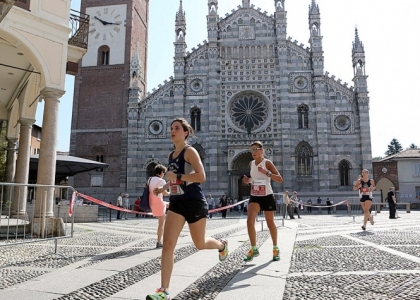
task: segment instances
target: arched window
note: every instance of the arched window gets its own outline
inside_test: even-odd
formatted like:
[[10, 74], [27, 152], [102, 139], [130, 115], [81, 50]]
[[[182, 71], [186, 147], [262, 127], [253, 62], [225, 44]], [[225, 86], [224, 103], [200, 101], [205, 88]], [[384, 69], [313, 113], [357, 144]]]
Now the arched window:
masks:
[[340, 182], [340, 186], [349, 186], [350, 169], [351, 169], [350, 163], [346, 160], [342, 160], [339, 164]]
[[204, 161], [206, 157], [207, 156], [205, 151], [203, 147], [202, 148], [201, 144], [195, 143], [191, 146], [194, 147], [196, 149], [199, 155], [201, 160]]
[[[103, 163], [104, 161], [104, 156], [102, 155], [96, 155], [96, 161], [101, 162]], [[97, 169], [96, 171], [101, 172], [103, 172], [103, 168], [99, 168], [101, 169]]]
[[201, 131], [201, 111], [199, 108], [195, 107], [191, 109], [190, 114], [191, 120], [191, 124], [192, 128], [196, 131]]
[[157, 164], [155, 162], [151, 162], [147, 167], [146, 172], [146, 178], [147, 178], [151, 177], [155, 175], [154, 173], [154, 169]]
[[98, 65], [109, 65], [110, 52], [110, 48], [108, 46], [104, 45], [100, 47], [99, 46], [98, 53], [98, 60], [97, 58]]
[[295, 154], [297, 158], [297, 172], [298, 176], [307, 176], [312, 175], [312, 167], [313, 153], [312, 148], [309, 144], [305, 142], [302, 142], [296, 147]]
[[309, 110], [307, 105], [300, 105], [297, 110], [298, 112], [298, 128], [308, 128], [308, 123], [309, 125], [308, 118], [308, 110]]

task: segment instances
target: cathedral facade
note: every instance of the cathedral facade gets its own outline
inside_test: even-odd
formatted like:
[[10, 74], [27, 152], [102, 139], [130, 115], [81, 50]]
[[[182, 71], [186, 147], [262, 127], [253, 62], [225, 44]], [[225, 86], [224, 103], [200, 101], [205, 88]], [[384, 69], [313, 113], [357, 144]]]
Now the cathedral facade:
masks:
[[223, 18], [218, 15], [218, 0], [208, 0], [207, 31], [207, 41], [188, 52], [185, 40], [187, 22], [181, 1], [175, 24], [174, 75], [146, 96], [139, 99], [140, 94], [135, 62], [131, 70], [131, 81], [129, 89], [127, 147], [127, 192], [140, 195], [144, 183], [157, 163], [167, 165], [167, 156], [173, 147], [169, 135], [171, 121], [177, 117], [185, 117], [195, 129], [195, 135], [189, 138], [189, 142], [201, 156], [208, 179], [202, 186], [205, 193], [243, 198], [249, 194], [249, 187], [243, 186], [240, 179], [243, 174], [249, 174], [249, 163], [252, 159], [250, 148], [252, 142], [258, 140], [264, 144], [265, 154], [278, 168], [284, 179], [283, 184], [274, 184], [273, 191], [295, 190], [305, 193], [325, 194], [352, 191], [353, 183], [363, 168], [371, 169], [371, 145], [369, 119], [369, 102], [364, 48], [356, 30], [352, 53], [352, 61], [354, 70], [353, 87], [330, 75], [324, 69], [320, 9], [314, 0], [309, 3], [309, 15], [310, 47], [305, 47], [287, 36], [286, 0], [273, 0], [274, 15], [269, 16], [246, 0], [235, 10]]

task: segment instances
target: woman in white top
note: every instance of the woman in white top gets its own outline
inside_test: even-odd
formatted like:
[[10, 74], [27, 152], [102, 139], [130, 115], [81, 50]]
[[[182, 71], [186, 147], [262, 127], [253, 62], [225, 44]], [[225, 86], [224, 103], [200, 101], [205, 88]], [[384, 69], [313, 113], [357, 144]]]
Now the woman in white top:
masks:
[[251, 178], [244, 175], [243, 180], [244, 184], [251, 184], [251, 194], [248, 206], [247, 222], [248, 234], [250, 239], [251, 247], [244, 261], [250, 261], [260, 254], [256, 246], [256, 239], [255, 222], [257, 214], [261, 211], [264, 211], [266, 221], [273, 243], [273, 260], [276, 261], [280, 260], [280, 252], [277, 243], [277, 229], [274, 220], [274, 213], [276, 210], [276, 205], [270, 181], [273, 180], [280, 183], [284, 180], [272, 162], [264, 157], [264, 151], [262, 143], [263, 142], [258, 141], [251, 143], [251, 153], [254, 160], [250, 162], [251, 173], [250, 171]]
[[162, 243], [163, 229], [164, 227], [167, 203], [163, 201], [163, 196], [167, 196], [170, 194], [167, 190], [163, 190], [160, 194], [155, 195], [154, 191], [156, 188], [160, 188], [164, 186], [167, 182], [162, 178], [165, 174], [167, 169], [165, 166], [159, 164], [154, 167], [154, 176], [150, 178], [149, 187], [149, 204], [152, 211], [153, 216], [157, 217], [158, 219], [157, 239], [156, 248], [162, 248], [163, 244]]

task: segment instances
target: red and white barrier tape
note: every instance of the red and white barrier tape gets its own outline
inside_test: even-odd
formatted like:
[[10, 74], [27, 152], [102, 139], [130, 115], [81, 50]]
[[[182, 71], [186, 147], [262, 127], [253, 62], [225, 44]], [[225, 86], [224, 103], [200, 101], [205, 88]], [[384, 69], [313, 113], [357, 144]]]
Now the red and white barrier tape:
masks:
[[[83, 198], [86, 200], [111, 209], [134, 214], [149, 215], [154, 215], [150, 212], [143, 212], [131, 210], [116, 206], [83, 194], [78, 192], [74, 192], [70, 203], [69, 212], [69, 216], [72, 216], [73, 212], [73, 208], [75, 201], [76, 196]], [[315, 205], [310, 205], [303, 203], [299, 203], [298, 201], [290, 200], [289, 201], [297, 204], [298, 205], [302, 205], [306, 207], [325, 208], [337, 206], [345, 203], [348, 208], [349, 205], [348, 200], [344, 200], [335, 204], [331, 205], [321, 205], [323, 206]], [[208, 210], [208, 213], [212, 213], [217, 212], [231, 208], [239, 205], [249, 200], [249, 198], [238, 202], [234, 204]]]
[[105, 207], [124, 212], [135, 214], [148, 215], [152, 215], [152, 213], [141, 212], [127, 209], [111, 204], [105, 202], [86, 195], [77, 192], [77, 196], [78, 196], [92, 202]]
[[337, 206], [342, 204], [345, 203], [346, 203], [347, 208], [349, 205], [348, 200], [344, 200], [335, 204], [331, 205], [321, 205], [323, 206], [315, 205], [308, 205], [304, 203], [300, 203], [296, 201], [292, 200], [289, 201], [297, 204], [300, 205], [307, 207], [321, 208], [325, 208]]
[[[148, 215], [153, 215], [150, 211], [149, 213], [130, 210], [119, 207], [94, 198], [83, 194], [78, 192], [73, 193], [73, 195], [78, 195], [76, 196], [83, 198], [88, 201], [90, 201], [99, 205], [116, 210], [118, 210], [124, 212], [135, 214]], [[246, 199], [231, 205], [230, 205], [213, 209], [208, 211], [208, 213], [212, 213], [228, 209], [232, 207], [237, 206], [249, 200], [250, 199]], [[70, 207], [69, 209], [69, 215], [70, 213]]]

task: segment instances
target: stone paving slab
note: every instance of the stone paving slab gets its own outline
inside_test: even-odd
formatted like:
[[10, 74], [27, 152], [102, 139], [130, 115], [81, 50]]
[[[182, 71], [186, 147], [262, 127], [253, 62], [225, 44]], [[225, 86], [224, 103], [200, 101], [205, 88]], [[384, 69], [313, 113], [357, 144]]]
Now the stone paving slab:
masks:
[[[231, 218], [223, 219], [217, 216], [208, 222], [207, 235], [229, 239], [230, 256], [226, 262], [220, 264], [216, 253], [210, 250], [198, 251], [193, 245], [186, 225], [183, 230], [175, 251], [175, 262], [171, 285], [171, 295], [174, 300], [275, 299], [299, 300], [314, 299], [354, 300], [365, 299], [420, 299], [420, 212], [414, 211], [410, 214], [400, 213], [400, 219], [390, 221], [387, 214], [377, 214], [374, 227], [369, 224], [366, 232], [360, 229], [362, 216], [332, 215], [302, 215], [302, 219], [284, 220], [285, 227], [281, 227], [282, 221], [277, 221], [281, 262], [272, 262], [272, 243], [266, 225], [256, 224], [260, 256], [245, 264], [243, 259], [249, 248], [245, 218], [235, 215]], [[63, 255], [52, 254], [52, 243], [38, 243], [1, 248], [0, 255], [0, 299], [46, 300], [55, 299], [66, 300], [105, 299], [110, 300], [145, 299], [145, 295], [155, 289], [160, 281], [160, 249], [154, 249], [157, 220], [150, 218], [134, 218], [110, 223], [75, 224], [75, 238], [59, 241], [58, 251]]]
[[22, 284], [20, 288], [28, 291], [29, 292], [35, 291], [40, 292], [53, 292], [57, 294], [67, 294], [80, 287], [92, 284], [104, 278], [106, 278], [117, 273], [117, 271], [110, 271], [86, 269], [76, 269], [68, 271], [62, 272], [57, 271], [46, 274], [35, 279]]

